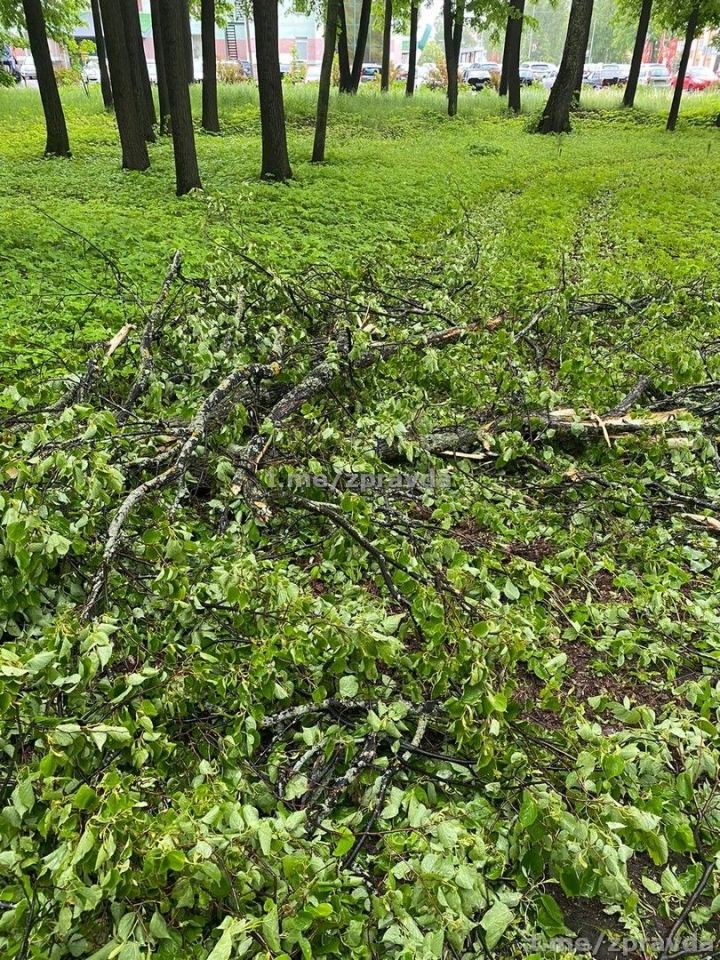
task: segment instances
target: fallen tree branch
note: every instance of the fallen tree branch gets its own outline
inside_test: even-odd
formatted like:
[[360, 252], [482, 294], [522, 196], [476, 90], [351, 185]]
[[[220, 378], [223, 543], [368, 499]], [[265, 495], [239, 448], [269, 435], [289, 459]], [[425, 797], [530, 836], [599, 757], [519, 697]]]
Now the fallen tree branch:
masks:
[[205, 400], [191, 422], [188, 436], [182, 446], [174, 463], [161, 473], [134, 488], [125, 498], [110, 524], [100, 566], [94, 577], [88, 597], [81, 611], [81, 621], [87, 621], [105, 584], [109, 569], [120, 543], [120, 535], [127, 520], [135, 507], [152, 493], [162, 489], [183, 476], [194, 452], [206, 432], [211, 413], [220, 404], [242, 383], [251, 380], [259, 380], [276, 376], [280, 371], [279, 365], [250, 364], [232, 373], [221, 382]]

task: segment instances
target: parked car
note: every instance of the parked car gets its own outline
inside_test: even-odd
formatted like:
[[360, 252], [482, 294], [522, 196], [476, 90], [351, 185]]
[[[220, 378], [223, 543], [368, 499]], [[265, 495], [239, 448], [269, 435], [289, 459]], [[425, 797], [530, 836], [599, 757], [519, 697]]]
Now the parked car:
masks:
[[[701, 92], [719, 85], [720, 80], [711, 68], [696, 66], [694, 67], [688, 67], [683, 85], [684, 90], [690, 92]], [[674, 88], [677, 84], [677, 75], [675, 75], [671, 82]]]
[[535, 81], [542, 81], [548, 75], [553, 73], [557, 74], [558, 69], [557, 65], [549, 62], [533, 61], [527, 61], [520, 64], [521, 70], [529, 71]]
[[641, 66], [639, 77], [639, 83], [643, 85], [653, 87], [666, 88], [671, 86], [671, 74], [668, 68], [664, 64], [656, 63], [648, 63]]
[[317, 63], [318, 64], [307, 64], [304, 80], [305, 83], [315, 83], [320, 81], [321, 68], [321, 64]]
[[627, 76], [621, 64], [604, 64], [589, 73], [584, 82], [597, 89], [625, 84], [627, 80]]
[[462, 76], [463, 80], [476, 91], [482, 89], [491, 85], [492, 81], [491, 73], [481, 64], [472, 64], [463, 71]]
[[150, 82], [156, 85], [158, 81], [157, 66], [156, 61], [148, 59], [147, 64], [148, 74]]
[[558, 69], [545, 75], [541, 81], [544, 87], [549, 90], [553, 87], [558, 75]]
[[36, 69], [33, 58], [30, 56], [26, 56], [22, 61], [20, 65], [20, 73], [23, 80], [36, 79], [37, 77]]
[[363, 63], [360, 76], [360, 83], [366, 83], [374, 81], [376, 77], [380, 76], [382, 69], [381, 64], [371, 63]]
[[100, 71], [99, 58], [96, 56], [90, 56], [86, 61], [81, 72], [82, 79], [85, 84], [96, 83], [100, 83]]
[[494, 61], [488, 61], [484, 62], [474, 62], [471, 66], [485, 70], [491, 74], [499, 76], [502, 71], [502, 64]]
[[9, 48], [0, 48], [0, 69], [9, 74], [18, 84], [21, 80], [21, 74], [16, 60]]

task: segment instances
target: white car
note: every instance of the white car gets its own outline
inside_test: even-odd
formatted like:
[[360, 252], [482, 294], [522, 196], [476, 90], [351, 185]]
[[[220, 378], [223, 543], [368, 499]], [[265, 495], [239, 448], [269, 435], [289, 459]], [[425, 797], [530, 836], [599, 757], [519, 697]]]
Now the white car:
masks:
[[22, 61], [20, 68], [20, 72], [21, 76], [24, 80], [37, 78], [37, 73], [33, 58], [31, 56], [27, 56]]
[[530, 71], [535, 81], [543, 81], [546, 76], [553, 74], [557, 75], [558, 69], [557, 65], [549, 62], [533, 61], [527, 61], [520, 64], [521, 69], [525, 69]]
[[100, 73], [99, 59], [95, 56], [89, 56], [83, 67], [81, 75], [83, 82], [87, 84], [92, 83], [99, 83], [101, 78]]
[[482, 89], [491, 85], [492, 79], [490, 71], [485, 68], [485, 64], [472, 64], [463, 71], [463, 80], [475, 91]]

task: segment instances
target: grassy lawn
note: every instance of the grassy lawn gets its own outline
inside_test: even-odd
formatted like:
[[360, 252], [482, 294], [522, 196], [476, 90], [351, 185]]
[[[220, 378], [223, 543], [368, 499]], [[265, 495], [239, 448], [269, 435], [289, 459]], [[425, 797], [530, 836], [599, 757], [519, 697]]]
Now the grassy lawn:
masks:
[[[528, 93], [523, 117], [507, 118], [493, 94], [462, 95], [459, 118], [446, 119], [440, 94], [333, 99], [326, 165], [310, 165], [314, 90], [293, 88], [286, 99], [294, 180], [285, 186], [259, 183], [258, 105], [251, 90], [221, 90], [222, 137], [197, 136], [204, 193], [175, 199], [170, 143], [153, 144], [147, 174], [122, 173], [115, 128], [94, 92], [64, 92], [74, 159], [42, 160], [43, 124], [33, 92], [0, 90], [0, 748], [9, 768], [0, 772], [0, 956], [61, 960], [228, 960], [232, 957], [383, 960], [557, 957], [559, 937], [642, 941], [633, 956], [663, 956], [653, 945], [682, 919], [672, 953], [717, 934], [720, 899], [720, 718], [719, 416], [720, 350], [720, 150], [717, 95], [688, 97], [677, 133], [663, 131], [667, 94], [643, 94], [636, 112], [622, 113], [615, 93], [587, 94], [570, 137], [533, 137], [526, 129], [546, 94]], [[185, 265], [156, 311], [149, 366], [139, 339], [176, 249]]]
[[[481, 237], [490, 309], [557, 283], [568, 257], [587, 286], [623, 283], [623, 276], [692, 280], [717, 263], [718, 179], [717, 134], [709, 125], [720, 108], [720, 96], [687, 97], [687, 123], [675, 138], [661, 129], [668, 94], [647, 93], [630, 119], [617, 110], [615, 93], [589, 94], [575, 135], [560, 140], [527, 135], [527, 116], [511, 120], [501, 115], [499, 100], [489, 93], [463, 96], [460, 118], [447, 120], [440, 94], [424, 93], [408, 104], [399, 94], [385, 99], [372, 92], [333, 102], [327, 164], [318, 169], [309, 163], [315, 90], [296, 87], [288, 92], [289, 137], [295, 180], [285, 187], [259, 183], [259, 119], [255, 96], [243, 87], [222, 90], [223, 137], [198, 136], [200, 162], [206, 193], [179, 201], [174, 198], [171, 144], [163, 142], [151, 147], [152, 169], [143, 175], [121, 172], [114, 119], [102, 112], [98, 91], [65, 93], [74, 157], [68, 164], [42, 160], [43, 126], [35, 91], [0, 91], [0, 216], [4, 231], [0, 278], [6, 291], [0, 321], [14, 336], [42, 332], [56, 344], [71, 335], [90, 340], [112, 329], [117, 317], [86, 316], [87, 294], [97, 283], [101, 261], [83, 255], [83, 243], [62, 228], [70, 228], [98, 245], [144, 290], [152, 291], [176, 247], [182, 250], [189, 270], [202, 270], [228, 239], [239, 239], [265, 261], [292, 272], [314, 262], [351, 270], [366, 261], [401, 261], [433, 244], [444, 230], [463, 219]], [[546, 94], [539, 90], [526, 95], [526, 110], [540, 109]], [[13, 346], [4, 339], [0, 356]]]

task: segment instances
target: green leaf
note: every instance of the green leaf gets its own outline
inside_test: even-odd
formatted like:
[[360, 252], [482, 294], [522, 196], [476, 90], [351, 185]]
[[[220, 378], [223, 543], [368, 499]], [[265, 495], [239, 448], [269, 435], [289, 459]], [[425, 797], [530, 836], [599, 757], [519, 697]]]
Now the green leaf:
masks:
[[35, 796], [32, 782], [28, 778], [18, 784], [13, 791], [11, 797], [12, 797], [13, 805], [21, 818], [28, 812], [33, 809], [35, 802]]
[[513, 919], [514, 915], [508, 906], [500, 901], [496, 901], [490, 909], [485, 913], [480, 922], [486, 933], [485, 940], [488, 949], [493, 949], [500, 940]]
[[343, 676], [340, 680], [338, 685], [339, 693], [342, 698], [350, 699], [356, 696], [359, 690], [359, 685], [355, 676]]

